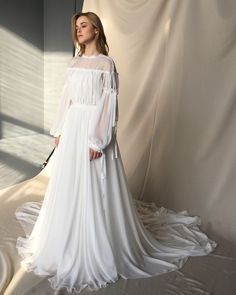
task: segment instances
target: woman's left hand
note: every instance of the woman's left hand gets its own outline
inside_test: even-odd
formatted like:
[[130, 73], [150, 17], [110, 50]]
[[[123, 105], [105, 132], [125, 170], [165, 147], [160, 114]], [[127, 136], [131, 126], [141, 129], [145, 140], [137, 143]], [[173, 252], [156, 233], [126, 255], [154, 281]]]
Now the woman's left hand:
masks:
[[96, 159], [102, 156], [102, 152], [99, 152], [90, 148], [89, 147], [89, 151], [90, 161], [94, 159]]

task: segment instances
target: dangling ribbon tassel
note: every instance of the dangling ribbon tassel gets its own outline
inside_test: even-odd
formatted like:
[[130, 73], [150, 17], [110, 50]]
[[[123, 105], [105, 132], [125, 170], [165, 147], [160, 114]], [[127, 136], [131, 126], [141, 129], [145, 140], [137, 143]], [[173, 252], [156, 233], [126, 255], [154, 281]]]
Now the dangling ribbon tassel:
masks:
[[101, 159], [101, 174], [102, 190], [102, 194], [104, 198], [105, 195], [105, 186], [106, 170], [106, 164], [105, 157], [105, 153], [103, 153], [100, 159]]
[[115, 158], [118, 158], [118, 153], [117, 149], [118, 149], [117, 145], [117, 141], [115, 141], [115, 147], [114, 145], [115, 154]]
[[112, 160], [114, 160], [114, 156], [116, 158], [118, 158], [118, 149], [116, 136], [117, 132], [117, 126], [115, 123], [114, 127], [114, 131], [113, 135], [114, 139], [114, 143], [111, 156]]

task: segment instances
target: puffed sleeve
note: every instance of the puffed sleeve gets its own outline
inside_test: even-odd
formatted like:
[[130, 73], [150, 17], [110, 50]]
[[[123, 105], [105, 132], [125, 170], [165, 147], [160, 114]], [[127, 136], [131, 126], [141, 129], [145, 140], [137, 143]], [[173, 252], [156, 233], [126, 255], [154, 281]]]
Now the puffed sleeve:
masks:
[[89, 142], [89, 147], [97, 151], [102, 152], [103, 149], [108, 146], [111, 140], [114, 133], [116, 133], [117, 128], [118, 114], [118, 94], [119, 82], [118, 73], [115, 66], [113, 59], [111, 62], [110, 68], [108, 71], [104, 71], [102, 75], [102, 90], [100, 98], [96, 105], [94, 115], [91, 120], [89, 126], [88, 138]]
[[63, 86], [62, 92], [59, 98], [59, 102], [54, 119], [52, 126], [49, 132], [52, 136], [56, 137], [60, 135], [64, 123], [65, 117], [66, 114], [71, 104], [71, 100], [69, 98], [67, 94], [67, 84], [65, 80], [64, 88]]

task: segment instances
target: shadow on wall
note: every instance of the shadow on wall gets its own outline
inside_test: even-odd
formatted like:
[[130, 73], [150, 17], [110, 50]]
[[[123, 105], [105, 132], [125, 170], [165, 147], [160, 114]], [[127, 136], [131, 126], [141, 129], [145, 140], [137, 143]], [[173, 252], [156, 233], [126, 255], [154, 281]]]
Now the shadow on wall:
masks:
[[43, 108], [44, 104], [43, 99], [43, 52], [36, 47], [22, 39], [17, 35], [3, 27], [0, 27], [0, 47], [2, 48], [1, 73], [1, 128], [0, 133], [2, 138], [34, 134], [43, 131]]
[[[0, 4], [0, 33], [1, 63], [0, 92], [1, 96], [0, 107], [0, 139], [4, 139], [1, 143], [0, 149], [2, 157], [1, 167], [6, 167], [18, 169], [27, 174], [29, 170], [35, 171], [36, 167], [29, 157], [18, 157], [19, 150], [13, 153], [22, 143], [22, 139], [25, 138], [25, 148], [29, 143], [29, 139], [24, 136], [30, 136], [45, 133], [45, 129], [50, 125], [54, 114], [63, 79], [61, 77], [63, 71], [67, 60], [72, 56], [73, 46], [71, 38], [71, 17], [75, 9], [82, 9], [83, 1], [74, 0], [72, 1], [62, 0], [59, 4], [56, 0], [31, 2], [30, 0], [17, 1], [12, 0], [11, 3], [3, 1]], [[37, 137], [31, 139], [33, 143], [37, 144]], [[11, 144], [11, 148], [4, 150], [8, 143]], [[48, 152], [47, 146], [44, 153]], [[27, 167], [27, 173], [24, 168], [22, 167]], [[38, 144], [41, 145], [40, 138]], [[15, 143], [12, 138], [16, 139]]]

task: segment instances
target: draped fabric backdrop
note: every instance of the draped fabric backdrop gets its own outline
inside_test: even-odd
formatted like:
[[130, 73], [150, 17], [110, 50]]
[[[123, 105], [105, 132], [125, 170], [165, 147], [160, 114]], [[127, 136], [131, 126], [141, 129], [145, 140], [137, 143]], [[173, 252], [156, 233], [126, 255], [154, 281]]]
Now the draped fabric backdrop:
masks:
[[100, 16], [104, 25], [110, 49], [110, 56], [114, 58], [120, 78], [118, 139], [131, 190], [135, 198], [154, 202], [159, 206], [163, 206], [177, 211], [186, 210], [201, 217], [203, 224], [202, 228], [231, 241], [236, 241], [236, 224], [235, 220], [236, 198], [236, 154], [235, 150], [236, 110], [236, 86], [235, 81], [236, 59], [236, 1], [207, 0], [190, 1], [186, 0], [113, 1], [105, 0], [84, 0], [83, 11], [93, 11]]
[[[235, 283], [235, 260], [236, 224], [235, 220], [236, 198], [236, 154], [235, 150], [236, 110], [236, 84], [234, 83], [236, 66], [236, 2], [232, 0], [123, 0], [116, 1], [104, 0], [84, 0], [83, 10], [96, 12], [102, 19], [110, 48], [110, 55], [115, 61], [120, 78], [118, 140], [126, 172], [133, 197], [178, 211], [188, 210], [191, 214], [200, 216], [203, 222], [202, 229], [219, 244], [215, 252], [207, 257], [194, 257], [179, 271], [148, 279], [132, 280], [122, 280], [113, 287], [102, 290], [102, 294], [162, 294], [202, 294], [231, 295], [236, 294]], [[0, 293], [6, 295], [59, 294], [50, 289], [47, 280], [25, 272], [16, 253], [15, 243], [17, 237], [22, 236], [23, 232], [14, 215], [16, 208], [25, 202], [43, 200], [51, 172], [52, 164], [55, 158], [54, 153], [47, 166], [36, 176], [28, 180], [0, 190]], [[44, 55], [44, 99], [45, 103], [44, 114], [46, 127], [50, 127], [58, 102], [58, 94], [62, 89], [64, 75], [61, 75], [71, 57], [71, 52], [50, 51], [51, 44], [66, 44], [65, 38], [60, 42], [52, 41], [51, 37], [56, 19], [72, 14], [71, 3], [63, 1], [59, 6], [50, 1], [45, 7], [46, 35], [46, 43], [50, 45]], [[16, 51], [10, 60], [7, 54], [6, 62], [16, 68], [9, 77], [14, 73], [22, 80], [25, 76], [25, 63], [18, 62], [25, 44], [16, 39], [19, 46], [3, 35], [6, 44], [13, 46]], [[7, 94], [5, 101], [12, 101], [13, 96], [22, 100], [21, 91], [15, 96], [17, 92], [10, 82], [15, 79], [14, 74], [9, 83], [4, 86]], [[29, 59], [39, 56], [34, 50]]]

